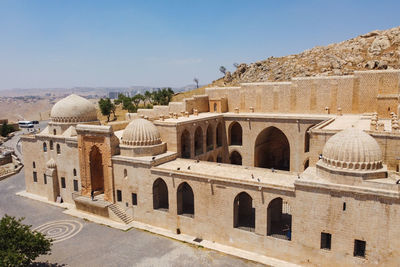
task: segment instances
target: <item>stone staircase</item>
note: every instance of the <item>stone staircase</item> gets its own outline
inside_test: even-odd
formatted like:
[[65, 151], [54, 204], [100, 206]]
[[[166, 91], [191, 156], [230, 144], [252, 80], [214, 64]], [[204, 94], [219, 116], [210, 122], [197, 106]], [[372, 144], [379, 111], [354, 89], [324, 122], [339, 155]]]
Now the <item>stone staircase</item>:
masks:
[[108, 206], [109, 210], [120, 220], [126, 224], [132, 223], [131, 222], [135, 220], [129, 215], [125, 213], [125, 212], [119, 205], [115, 204], [112, 204]]

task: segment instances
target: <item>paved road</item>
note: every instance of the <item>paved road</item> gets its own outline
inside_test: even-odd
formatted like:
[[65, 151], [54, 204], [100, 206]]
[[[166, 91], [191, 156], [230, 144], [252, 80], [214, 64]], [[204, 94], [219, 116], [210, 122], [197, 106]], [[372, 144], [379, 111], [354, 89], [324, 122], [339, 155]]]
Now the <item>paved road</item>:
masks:
[[[125, 232], [79, 219], [62, 213], [63, 209], [50, 205], [14, 195], [25, 188], [24, 181], [24, 169], [21, 172], [0, 182], [0, 217], [6, 214], [18, 217], [25, 217], [24, 222], [33, 226], [33, 228], [39, 227], [57, 240], [52, 249], [52, 254], [40, 257], [37, 262], [48, 262], [55, 265], [76, 266], [185, 266], [263, 266], [258, 264], [205, 249], [199, 248], [146, 232], [134, 229]], [[15, 144], [17, 140], [11, 141]]]

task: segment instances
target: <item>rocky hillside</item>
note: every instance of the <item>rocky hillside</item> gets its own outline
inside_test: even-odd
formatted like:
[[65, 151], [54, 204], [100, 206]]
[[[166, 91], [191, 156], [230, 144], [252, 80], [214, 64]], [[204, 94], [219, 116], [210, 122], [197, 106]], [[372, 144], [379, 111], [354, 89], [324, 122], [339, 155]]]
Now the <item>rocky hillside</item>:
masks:
[[356, 70], [389, 69], [400, 69], [400, 26], [392, 29], [380, 31], [374, 31], [349, 40], [321, 47], [315, 47], [299, 54], [276, 58], [272, 57], [265, 60], [249, 64], [241, 63], [233, 73], [227, 72], [225, 76], [221, 79], [214, 81], [212, 85], [219, 86], [223, 85], [227, 86], [232, 85], [236, 85], [242, 82], [277, 81], [286, 81], [294, 77], [345, 75], [351, 74]]

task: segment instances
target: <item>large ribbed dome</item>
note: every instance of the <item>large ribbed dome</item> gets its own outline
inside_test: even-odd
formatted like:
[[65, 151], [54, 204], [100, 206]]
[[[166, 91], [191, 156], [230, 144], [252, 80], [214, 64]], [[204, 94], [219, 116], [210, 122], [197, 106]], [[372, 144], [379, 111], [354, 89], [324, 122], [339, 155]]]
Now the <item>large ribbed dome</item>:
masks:
[[145, 119], [139, 118], [140, 119], [135, 119], [131, 122], [129, 124], [125, 129], [122, 136], [122, 143], [126, 145], [135, 146], [144, 146], [160, 144], [161, 142], [160, 134], [156, 126], [151, 122]]
[[377, 170], [382, 168], [382, 152], [376, 140], [368, 134], [361, 130], [353, 128], [349, 128], [334, 135], [327, 141], [324, 147], [322, 159], [324, 165], [335, 168], [353, 170]]
[[74, 94], [72, 94], [67, 97], [62, 99], [56, 103], [53, 107], [51, 111], [51, 118], [53, 122], [66, 122], [70, 123], [79, 122], [88, 122], [97, 120], [97, 114], [95, 106], [91, 102], [84, 98]]

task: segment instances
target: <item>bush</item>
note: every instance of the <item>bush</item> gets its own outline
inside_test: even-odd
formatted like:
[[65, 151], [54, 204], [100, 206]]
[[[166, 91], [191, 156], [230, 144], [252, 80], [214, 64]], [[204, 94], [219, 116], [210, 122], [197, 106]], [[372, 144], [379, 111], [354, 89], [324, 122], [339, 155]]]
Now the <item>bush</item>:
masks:
[[18, 219], [17, 218], [6, 215], [0, 220], [0, 266], [27, 266], [40, 255], [45, 255], [49, 253], [51, 249], [52, 241], [48, 239], [41, 233], [31, 230], [31, 226], [25, 225], [21, 223], [23, 218]]

